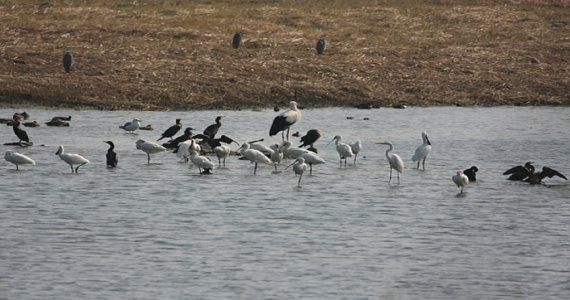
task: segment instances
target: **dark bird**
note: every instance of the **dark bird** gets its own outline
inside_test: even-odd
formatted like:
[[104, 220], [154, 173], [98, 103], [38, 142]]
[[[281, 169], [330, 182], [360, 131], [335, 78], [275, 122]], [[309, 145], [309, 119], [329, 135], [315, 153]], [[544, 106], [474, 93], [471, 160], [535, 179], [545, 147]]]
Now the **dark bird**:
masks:
[[522, 166], [517, 166], [505, 171], [504, 175], [510, 174], [511, 176], [508, 177], [507, 180], [519, 181], [523, 181], [529, 177], [528, 174], [530, 173], [534, 173], [536, 167], [532, 166], [533, 162], [527, 162]]
[[215, 120], [215, 124], [210, 125], [204, 130], [203, 134], [213, 139], [217, 133], [219, 129], [222, 125], [220, 121], [223, 116], [217, 116]]
[[72, 116], [55, 116], [50, 120], [53, 121], [71, 121]]
[[313, 148], [313, 144], [323, 135], [319, 129], [312, 129], [308, 131], [307, 132], [305, 136], [301, 137], [300, 141], [302, 144], [298, 147], [302, 148], [300, 147], [310, 146], [310, 148]]
[[202, 140], [198, 143], [201, 147], [205, 144], [207, 144], [212, 151], [214, 148], [222, 145], [221, 143], [231, 144], [232, 143], [237, 143], [235, 144], [240, 145], [239, 143], [232, 139], [222, 134], [220, 138], [212, 138], [207, 135], [200, 134], [196, 135], [195, 135], [191, 138]]
[[26, 132], [27, 131], [25, 131], [19, 127], [20, 123], [18, 120], [14, 120], [13, 126], [13, 130], [16, 135], [19, 139], [20, 140], [19, 143], [21, 144], [22, 140], [23, 141], [29, 144], [30, 142], [30, 140]]
[[476, 173], [478, 170], [479, 169], [475, 166], [472, 166], [472, 167], [463, 171], [463, 174], [467, 176], [469, 180], [469, 182], [475, 182], [476, 180]]
[[57, 119], [46, 122], [45, 124], [49, 126], [60, 127], [68, 127], [71, 125], [68, 122]]
[[117, 160], [117, 155], [114, 151], [114, 147], [115, 147], [114, 143], [111, 141], [104, 141], [104, 143], [106, 143], [110, 146], [107, 152], [106, 157], [106, 164], [108, 168], [113, 168], [117, 167], [118, 159]]
[[31, 122], [25, 122], [22, 124], [26, 127], [39, 127], [40, 125], [37, 121], [33, 121]]
[[316, 50], [318, 55], [319, 55], [323, 54], [326, 46], [326, 42], [324, 38], [319, 38], [316, 44]]
[[278, 132], [282, 132], [282, 139], [284, 142], [285, 138], [283, 131], [287, 130], [287, 139], [288, 141], [290, 127], [301, 120], [301, 114], [297, 106], [297, 102], [293, 101], [290, 101], [290, 109], [280, 114], [274, 118], [272, 125], [269, 132], [269, 135], [272, 136], [276, 135]]
[[[521, 176], [526, 175], [526, 179], [522, 180], [531, 184], [541, 184], [543, 179], [547, 177], [550, 178], [557, 176], [567, 180], [565, 176], [557, 171], [548, 167], [544, 166], [543, 167], [541, 172], [535, 172], [535, 169], [530, 162], [522, 166], [517, 166], [510, 169], [504, 172], [503, 175], [519, 174]], [[532, 168], [528, 167], [529, 164]]]
[[73, 57], [71, 52], [70, 51], [66, 51], [63, 57], [63, 65], [66, 72], [68, 73], [72, 70], [71, 69], [73, 62]]
[[239, 48], [240, 45], [243, 37], [243, 33], [242, 32], [238, 32], [234, 34], [232, 41], [232, 47], [235, 49]]
[[192, 138], [192, 132], [193, 128], [189, 127], [187, 127], [182, 135], [177, 137], [174, 139], [166, 143], [163, 143], [162, 146], [166, 148], [178, 148], [179, 144]]
[[29, 118], [29, 114], [27, 112], [24, 112], [20, 113], [14, 113], [13, 118], [13, 120], [27, 120]]
[[178, 133], [181, 128], [182, 128], [181, 119], [176, 119], [176, 124], [168, 128], [157, 141], [159, 141], [164, 138], [170, 138], [172, 141], [172, 137], [177, 133]]

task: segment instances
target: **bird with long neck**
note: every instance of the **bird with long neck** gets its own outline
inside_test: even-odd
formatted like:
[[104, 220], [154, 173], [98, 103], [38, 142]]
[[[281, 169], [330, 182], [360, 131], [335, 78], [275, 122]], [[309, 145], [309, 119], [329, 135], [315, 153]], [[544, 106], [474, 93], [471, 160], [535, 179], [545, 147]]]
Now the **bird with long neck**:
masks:
[[327, 145], [328, 145], [334, 141], [336, 146], [337, 153], [339, 154], [340, 160], [340, 167], [342, 167], [342, 162], [344, 159], [344, 164], [346, 168], [347, 162], [347, 158], [349, 157], [353, 157], [354, 153], [353, 155], [352, 149], [349, 144], [343, 143], [341, 142], [342, 138], [340, 135], [336, 135]]
[[420, 161], [422, 161], [423, 169], [425, 169], [425, 161], [432, 150], [432, 147], [426, 132], [422, 132], [422, 137], [423, 143], [416, 150], [413, 156], [412, 157], [412, 161], [416, 162], [417, 160], [417, 169], [419, 169]]
[[398, 184], [400, 184], [400, 173], [402, 173], [404, 168], [404, 164], [403, 161], [399, 155], [391, 152], [393, 149], [393, 144], [389, 142], [382, 142], [377, 144], [389, 145], [389, 149], [387, 149], [385, 154], [390, 166], [390, 170], [389, 185], [391, 182], [392, 174], [392, 170], [394, 169], [398, 172], [397, 174]]
[[282, 132], [282, 140], [285, 141], [284, 131], [287, 130], [287, 140], [289, 140], [289, 135], [290, 127], [296, 123], [300, 122], [301, 118], [301, 114], [297, 106], [297, 102], [291, 101], [289, 105], [290, 109], [280, 114], [276, 117], [274, 119], [271, 127], [269, 133], [270, 136], [275, 136], [278, 132]]
[[106, 166], [109, 168], [113, 168], [117, 167], [118, 162], [117, 155], [114, 151], [115, 146], [113, 142], [111, 141], [104, 141], [105, 144], [106, 142], [109, 146], [109, 147], [106, 154]]

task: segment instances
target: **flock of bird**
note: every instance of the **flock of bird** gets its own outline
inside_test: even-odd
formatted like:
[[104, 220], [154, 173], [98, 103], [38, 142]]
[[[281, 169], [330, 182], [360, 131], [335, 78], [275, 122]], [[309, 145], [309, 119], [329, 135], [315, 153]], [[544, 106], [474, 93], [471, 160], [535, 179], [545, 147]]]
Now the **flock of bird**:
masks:
[[[324, 164], [325, 160], [319, 156], [314, 144], [323, 135], [319, 129], [310, 129], [305, 136], [300, 137], [300, 145], [296, 148], [289, 139], [289, 133], [291, 126], [301, 121], [301, 113], [295, 101], [291, 101], [288, 109], [275, 117], [269, 131], [269, 136], [274, 136], [281, 132], [282, 136], [282, 143], [269, 146], [258, 143], [264, 139], [243, 143], [235, 152], [254, 164], [253, 174], [257, 174], [258, 164], [274, 165], [276, 171], [278, 166], [286, 158], [295, 160], [284, 169], [292, 168], [295, 174], [300, 176], [297, 185], [301, 187], [301, 180], [304, 173], [308, 170], [311, 175], [314, 165]], [[234, 143], [240, 145], [235, 140], [224, 135], [217, 137], [223, 116], [217, 116], [214, 124], [209, 126], [200, 134], [192, 135], [192, 127], [187, 127], [180, 136], [175, 137], [182, 129], [181, 119], [176, 119], [176, 123], [164, 131], [156, 142], [139, 139], [135, 144], [136, 148], [147, 154], [147, 163], [150, 164], [152, 154], [166, 151], [171, 148], [182, 161], [190, 162], [198, 168], [200, 174], [212, 174], [215, 164], [204, 154], [211, 153], [216, 155], [220, 167], [225, 166], [226, 160], [233, 151], [228, 145]], [[544, 178], [557, 176], [567, 180], [564, 175], [548, 167], [543, 167], [541, 172], [536, 172], [532, 162], [528, 162], [524, 165], [514, 167], [504, 172], [504, 175], [511, 175], [506, 179], [527, 182], [531, 184], [540, 184]], [[336, 135], [327, 145], [334, 142], [339, 158], [339, 168], [346, 167], [348, 158], [353, 158], [352, 164], [356, 165], [358, 154], [364, 149], [360, 140], [353, 143], [344, 143], [341, 136]], [[386, 141], [377, 143], [388, 146], [385, 154], [390, 170], [388, 183], [391, 184], [392, 176], [395, 170], [398, 183], [400, 183], [400, 175], [404, 170], [404, 161], [398, 154], [394, 153], [394, 147], [392, 143]], [[89, 163], [88, 159], [78, 154], [65, 153], [64, 146], [60, 145], [55, 154], [70, 166], [72, 173], [77, 173], [80, 167]], [[432, 151], [432, 146], [426, 131], [421, 133], [422, 143], [416, 150], [411, 159], [424, 169], [426, 160]], [[477, 166], [457, 171], [456, 175], [452, 176], [452, 180], [460, 190], [460, 195], [469, 183], [476, 181]], [[11, 145], [29, 146], [33, 145], [24, 129], [20, 128], [21, 119], [25, 117], [14, 113], [12, 125], [13, 130], [20, 142], [7, 144]], [[5, 152], [5, 160], [15, 165], [18, 171], [20, 165], [35, 165], [35, 160], [23, 154], [10, 150]], [[114, 151], [115, 146], [112, 141], [105, 141], [109, 146], [106, 156], [107, 167], [114, 168], [118, 165], [117, 155]], [[118, 127], [129, 133], [133, 133], [141, 127], [141, 121], [137, 118]], [[162, 139], [169, 139], [166, 143], [158, 144]]]

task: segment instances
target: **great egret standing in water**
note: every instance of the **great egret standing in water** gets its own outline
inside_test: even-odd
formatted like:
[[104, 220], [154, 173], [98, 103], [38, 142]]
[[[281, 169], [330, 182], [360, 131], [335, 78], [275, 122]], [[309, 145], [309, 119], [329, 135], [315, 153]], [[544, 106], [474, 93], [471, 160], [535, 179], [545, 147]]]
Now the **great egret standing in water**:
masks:
[[390, 185], [392, 174], [392, 169], [394, 169], [398, 172], [397, 174], [398, 184], [400, 184], [400, 180], [399, 175], [403, 172], [404, 166], [404, 165], [403, 161], [399, 155], [394, 153], [390, 153], [393, 149], [393, 144], [389, 142], [382, 142], [377, 144], [389, 145], [389, 148], [386, 152], [386, 157], [389, 163], [390, 167], [390, 172], [389, 183]]

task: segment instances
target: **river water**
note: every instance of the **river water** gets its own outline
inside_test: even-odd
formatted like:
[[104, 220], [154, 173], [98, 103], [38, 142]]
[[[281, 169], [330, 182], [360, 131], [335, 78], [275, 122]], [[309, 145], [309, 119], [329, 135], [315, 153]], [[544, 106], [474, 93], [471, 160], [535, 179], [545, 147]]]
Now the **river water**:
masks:
[[[151, 164], [146, 166], [146, 155], [135, 148], [136, 139], [154, 140], [177, 119], [201, 131], [219, 115], [225, 115], [220, 132], [241, 142], [265, 137], [266, 145], [280, 141], [280, 136], [268, 137], [274, 111], [189, 111], [159, 112], [27, 109], [33, 119], [43, 122], [56, 115], [73, 115], [70, 128], [25, 128], [36, 146], [26, 148], [0, 146], [2, 152], [12, 148], [37, 160], [37, 166], [22, 166], [20, 172], [3, 159], [0, 167], [0, 299], [417, 299], [564, 298], [570, 294], [570, 184], [561, 178], [546, 179], [547, 184], [534, 186], [505, 180], [502, 171], [531, 160], [539, 167], [546, 165], [570, 176], [570, 108], [551, 107], [513, 107], [479, 108], [440, 107], [425, 108], [362, 110], [338, 108], [303, 110], [303, 119], [292, 131], [320, 128], [325, 134], [315, 145], [328, 164], [315, 166], [313, 176], [304, 175], [301, 189], [291, 169], [274, 173], [271, 166], [261, 166], [254, 177], [252, 164], [231, 156], [225, 169], [215, 169], [213, 175], [199, 176], [197, 169], [179, 162], [173, 153], [153, 154]], [[356, 164], [340, 169], [334, 145], [325, 146], [337, 133], [347, 141], [361, 140], [364, 147]], [[389, 140], [407, 165], [399, 184], [388, 185], [389, 168], [385, 158], [386, 146], [374, 143]], [[427, 130], [434, 149], [424, 171], [415, 169], [410, 157], [421, 143], [421, 130]], [[61, 143], [69, 153], [80, 153], [92, 161], [75, 174], [54, 154]], [[468, 186], [462, 196], [451, 180], [456, 171], [475, 165], [479, 168], [478, 181]], [[157, 130], [127, 134], [117, 126], [136, 117]], [[120, 166], [113, 170], [105, 168], [106, 139], [116, 143]], [[1, 143], [17, 141], [10, 126], [0, 130]], [[0, 109], [0, 117], [10, 117], [16, 109]]]

